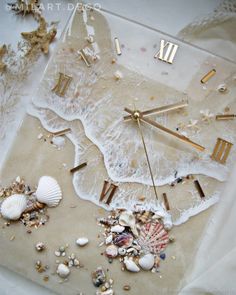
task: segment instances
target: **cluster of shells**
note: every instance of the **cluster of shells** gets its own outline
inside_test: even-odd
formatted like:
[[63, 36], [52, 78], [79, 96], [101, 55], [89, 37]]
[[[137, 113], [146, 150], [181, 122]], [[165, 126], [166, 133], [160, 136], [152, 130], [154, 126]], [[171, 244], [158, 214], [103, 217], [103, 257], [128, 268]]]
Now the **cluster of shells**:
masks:
[[96, 291], [96, 295], [113, 295], [114, 293], [113, 288], [113, 284], [114, 282], [112, 278], [108, 279], [106, 274], [102, 267], [100, 265], [96, 270], [92, 272], [91, 277], [92, 275], [92, 281], [95, 287], [99, 287], [101, 289]]
[[39, 180], [38, 185], [36, 190], [31, 190], [31, 187], [25, 183], [25, 181], [18, 176], [9, 187], [3, 188], [0, 191], [0, 196], [2, 199], [0, 207], [1, 216], [8, 221], [16, 221], [20, 220], [25, 226], [30, 227], [34, 226], [36, 228], [44, 224], [48, 221], [49, 217], [46, 213], [46, 207], [54, 207], [58, 205], [62, 198], [62, 194], [61, 189], [57, 181], [53, 178], [49, 176], [42, 176]]
[[104, 231], [102, 234], [104, 239], [100, 244], [100, 246], [106, 245], [105, 254], [110, 263], [113, 259], [118, 258], [122, 265], [122, 270], [127, 270], [131, 272], [138, 272], [141, 270], [149, 270], [153, 272], [159, 272], [160, 261], [165, 259], [165, 255], [164, 251], [168, 243], [171, 241], [169, 237], [168, 232], [159, 218], [152, 212], [148, 211], [139, 212], [135, 212], [119, 210], [113, 212], [106, 218], [102, 218], [98, 219], [98, 223], [103, 227]]

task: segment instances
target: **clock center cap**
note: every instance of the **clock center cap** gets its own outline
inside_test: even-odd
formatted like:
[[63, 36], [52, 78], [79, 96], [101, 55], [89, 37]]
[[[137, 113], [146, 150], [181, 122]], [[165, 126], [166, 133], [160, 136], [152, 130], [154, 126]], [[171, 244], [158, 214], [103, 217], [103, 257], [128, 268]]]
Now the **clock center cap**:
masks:
[[141, 112], [137, 110], [135, 112], [134, 110], [133, 117], [136, 121], [137, 120], [141, 118]]

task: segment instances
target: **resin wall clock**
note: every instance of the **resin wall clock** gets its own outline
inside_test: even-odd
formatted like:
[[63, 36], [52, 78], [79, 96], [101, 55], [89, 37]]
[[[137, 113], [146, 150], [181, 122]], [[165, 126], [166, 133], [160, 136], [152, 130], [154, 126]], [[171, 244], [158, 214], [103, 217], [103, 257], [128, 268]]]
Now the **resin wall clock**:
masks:
[[167, 227], [170, 223], [181, 224], [190, 217], [208, 208], [217, 201], [222, 184], [227, 178], [228, 173], [235, 159], [235, 99], [234, 95], [236, 83], [234, 65], [220, 58], [195, 48], [157, 32], [104, 13], [93, 11], [77, 11], [55, 53], [49, 64], [33, 102], [34, 108], [31, 113], [39, 118], [45, 127], [53, 131], [59, 131], [73, 120], [78, 120], [80, 127], [68, 135], [75, 146], [75, 166], [86, 162], [87, 166], [74, 173], [73, 184], [78, 195], [108, 209], [116, 208], [137, 209], [150, 209], [164, 217]]
[[[184, 283], [211, 212], [208, 208], [217, 202], [230, 170], [235, 160], [235, 106], [236, 71], [233, 63], [151, 29], [102, 11], [89, 11], [85, 9], [75, 11], [47, 67], [29, 108], [30, 116], [26, 116], [1, 173], [1, 185], [7, 187], [18, 174], [33, 188], [39, 184], [35, 194], [48, 188], [53, 200], [55, 206], [55, 193], [48, 187], [48, 175], [56, 179], [61, 188], [57, 190], [57, 206], [44, 212], [39, 221], [20, 218], [18, 223], [4, 222], [0, 236], [2, 248], [0, 264], [25, 276], [61, 294], [113, 294], [113, 287], [106, 293], [95, 287], [99, 274], [104, 275], [99, 266], [106, 270], [107, 279], [113, 278], [115, 294], [123, 294], [126, 286], [131, 287], [130, 294], [155, 294], [159, 293], [177, 294]], [[40, 210], [46, 196], [39, 195], [35, 205]], [[65, 281], [60, 275], [68, 275]], [[30, 192], [27, 200], [35, 193]], [[42, 254], [37, 251], [43, 247]], [[128, 209], [123, 211], [114, 209]], [[41, 265], [45, 271], [41, 272]]]

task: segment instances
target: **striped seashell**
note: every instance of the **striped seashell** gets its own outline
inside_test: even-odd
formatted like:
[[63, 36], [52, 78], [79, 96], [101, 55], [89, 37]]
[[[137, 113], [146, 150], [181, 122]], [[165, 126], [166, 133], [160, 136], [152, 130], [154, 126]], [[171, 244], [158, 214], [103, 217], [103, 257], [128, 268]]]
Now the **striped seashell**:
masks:
[[1, 213], [3, 217], [4, 218], [10, 220], [18, 220], [23, 212], [26, 208], [27, 204], [27, 199], [25, 195], [19, 194], [14, 194], [4, 200], [1, 205]]
[[140, 235], [137, 241], [139, 245], [140, 245], [144, 252], [149, 253], [155, 254], [159, 253], [165, 249], [169, 241], [168, 233], [164, 228], [163, 224], [162, 224], [158, 222], [151, 222], [142, 226], [140, 230]]
[[35, 195], [38, 202], [45, 204], [49, 207], [56, 207], [59, 203], [62, 198], [62, 194], [61, 189], [57, 181], [53, 178], [49, 176], [42, 176], [39, 181], [37, 190], [36, 191]]

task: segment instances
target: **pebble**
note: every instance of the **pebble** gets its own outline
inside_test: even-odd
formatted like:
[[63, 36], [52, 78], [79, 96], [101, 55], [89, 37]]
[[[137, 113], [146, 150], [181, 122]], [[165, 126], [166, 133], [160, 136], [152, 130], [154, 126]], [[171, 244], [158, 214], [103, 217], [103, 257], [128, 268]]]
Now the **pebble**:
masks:
[[78, 238], [76, 241], [76, 243], [77, 245], [82, 247], [88, 244], [89, 241], [88, 238], [84, 237], [80, 237], [82, 238]]
[[48, 274], [47, 276], [46, 274], [43, 278], [44, 281], [47, 282], [48, 282], [49, 278]]
[[61, 278], [65, 278], [69, 276], [70, 272], [70, 270], [66, 265], [61, 263], [62, 264], [59, 264], [57, 269], [57, 273]]
[[123, 74], [119, 71], [117, 70], [114, 74], [115, 81], [116, 79], [117, 81], [123, 78]]
[[175, 238], [172, 236], [169, 237], [169, 242], [171, 243], [175, 242]]
[[124, 285], [123, 288], [123, 290], [128, 291], [131, 289], [130, 285]]
[[164, 253], [160, 254], [160, 258], [163, 260], [165, 260], [166, 256], [166, 255], [167, 254]]
[[115, 258], [118, 254], [118, 249], [115, 245], [111, 245], [106, 248], [105, 252], [107, 256], [107, 257], [111, 258]]
[[147, 270], [153, 269], [152, 268], [153, 266], [155, 261], [154, 258], [155, 257], [151, 254], [147, 254], [145, 255], [139, 259], [139, 265], [140, 265], [142, 269]]
[[46, 248], [43, 242], [39, 242], [35, 245], [35, 249], [39, 252], [41, 252]]
[[111, 232], [120, 233], [124, 231], [125, 229], [125, 227], [120, 225], [116, 225], [111, 227]]
[[39, 140], [43, 138], [43, 134], [41, 132], [37, 137]]
[[55, 256], [60, 257], [61, 255], [62, 254], [58, 251], [56, 251], [54, 252]]

